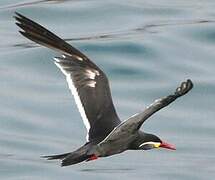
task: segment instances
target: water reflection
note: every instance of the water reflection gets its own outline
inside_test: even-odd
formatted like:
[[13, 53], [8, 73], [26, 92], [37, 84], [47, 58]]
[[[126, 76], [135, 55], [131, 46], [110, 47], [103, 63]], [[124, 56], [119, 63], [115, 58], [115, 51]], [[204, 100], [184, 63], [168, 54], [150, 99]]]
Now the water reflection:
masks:
[[[128, 30], [115, 31], [113, 32], [103, 33], [95, 35], [82, 37], [72, 38], [65, 38], [64, 40], [69, 42], [72, 41], [100, 40], [107, 40], [124, 39], [128, 39], [129, 37], [133, 38], [135, 36], [141, 35], [144, 33], [156, 33], [157, 28], [168, 26], [173, 26], [190, 25], [197, 24], [210, 23], [214, 23], [215, 21], [211, 20], [191, 20], [189, 21], [178, 21], [166, 22], [162, 22], [151, 24], [149, 24], [139, 27]], [[18, 43], [13, 45], [9, 45], [9, 47], [13, 47], [32, 48], [40, 46], [36, 44], [31, 42], [27, 42], [25, 43]]]
[[133, 171], [137, 169], [129, 168], [93, 168], [89, 169], [91, 168], [87, 168], [85, 169], [80, 169], [80, 171], [85, 172], [89, 172], [104, 173], [118, 173], [123, 172], [127, 171], [125, 172], [129, 171]]
[[[0, 80], [1, 84], [0, 93], [0, 162], [0, 179], [33, 180], [41, 179], [52, 180], [65, 179], [63, 180], [78, 179], [83, 180], [108, 179], [124, 180], [155, 179], [163, 180], [170, 179], [180, 180], [193, 179], [210, 179], [214, 176], [215, 168], [215, 162], [213, 158], [215, 149], [214, 136], [215, 123], [214, 119], [215, 65], [214, 5], [208, 0], [202, 2], [194, 0], [189, 1], [153, 0], [149, 2], [124, 0], [118, 1], [80, 0], [75, 0], [70, 2], [51, 0], [16, 0], [12, 1], [2, 0], [0, 4], [8, 5], [1, 6], [0, 53]], [[179, 149], [173, 153], [162, 151], [154, 151], [141, 153], [131, 152], [126, 157], [119, 155], [123, 159], [113, 157], [100, 161], [62, 168], [59, 161], [51, 162], [40, 158], [40, 155], [46, 155], [58, 152], [69, 152], [83, 143], [85, 130], [73, 98], [72, 98], [63, 75], [56, 68], [50, 60], [50, 53], [45, 49], [36, 49], [37, 45], [25, 39], [19, 34], [12, 17], [15, 10], [19, 11], [40, 23], [40, 20], [47, 23], [42, 23], [45, 27], [59, 31], [58, 35], [64, 36], [67, 41], [85, 42], [80, 45], [107, 74], [110, 80], [113, 97], [119, 116], [123, 119], [142, 109], [156, 98], [161, 97], [175, 88], [176, 83], [186, 78], [192, 78], [195, 82], [195, 87], [191, 94], [180, 100], [170, 107], [160, 112], [145, 124], [144, 131], [155, 133], [164, 138], [175, 143]], [[195, 170], [201, 169], [201, 173]]]
[[40, 0], [36, 1], [30, 1], [29, 3], [29, 1], [17, 3], [18, 4], [13, 4], [0, 7], [0, 10], [4, 10], [23, 7], [31, 6], [44, 3], [51, 3], [49, 2], [54, 3], [61, 3], [66, 1], [70, 1], [68, 0]]

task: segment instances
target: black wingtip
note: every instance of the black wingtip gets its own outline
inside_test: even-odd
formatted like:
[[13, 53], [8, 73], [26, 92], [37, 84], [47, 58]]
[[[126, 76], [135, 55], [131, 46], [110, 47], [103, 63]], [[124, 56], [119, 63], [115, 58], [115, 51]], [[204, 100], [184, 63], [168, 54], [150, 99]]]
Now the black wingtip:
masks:
[[24, 20], [27, 19], [26, 17], [17, 12], [14, 13], [16, 14], [12, 17], [16, 20], [15, 24], [19, 27], [24, 30], [25, 26], [24, 28]]
[[15, 11], [13, 16], [15, 19], [18, 15], [19, 17], [19, 13], [16, 11]]
[[180, 87], [177, 88], [175, 94], [175, 95], [180, 96], [184, 95], [190, 91], [193, 87], [193, 82], [189, 79], [187, 79], [187, 81], [181, 83]]
[[19, 22], [15, 22], [15, 23], [19, 28], [23, 29], [22, 26], [23, 25]]
[[23, 18], [24, 16], [20, 13], [16, 11], [13, 13], [15, 14], [14, 17], [16, 17]]
[[20, 30], [19, 29], [19, 33], [23, 35], [24, 37], [26, 33], [24, 31]]
[[191, 90], [193, 87], [194, 86], [192, 81], [189, 79], [187, 79], [187, 83], [189, 87], [187, 87]]
[[16, 10], [14, 13], [14, 14], [19, 15], [20, 15], [20, 12], [19, 14]]
[[13, 17], [14, 18], [17, 20], [23, 17], [24, 17], [24, 16], [16, 11], [15, 10]]

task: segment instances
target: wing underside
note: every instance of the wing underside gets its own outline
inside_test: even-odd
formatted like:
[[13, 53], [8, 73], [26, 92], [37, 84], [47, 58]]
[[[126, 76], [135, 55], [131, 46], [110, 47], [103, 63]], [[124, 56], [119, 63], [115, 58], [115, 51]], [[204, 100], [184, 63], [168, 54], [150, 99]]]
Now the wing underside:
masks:
[[78, 50], [42, 26], [26, 17], [16, 12], [15, 20], [16, 18], [17, 24], [21, 29], [20, 33], [27, 38], [37, 43], [47, 47], [58, 51], [62, 53], [61, 57], [55, 57], [55, 63], [65, 76], [76, 103], [85, 125], [87, 129], [87, 140], [92, 141], [96, 139], [101, 139], [105, 138], [111, 131], [115, 127], [120, 123], [120, 121], [115, 110], [112, 100], [108, 80], [106, 76], [101, 69], [96, 66], [90, 59]]

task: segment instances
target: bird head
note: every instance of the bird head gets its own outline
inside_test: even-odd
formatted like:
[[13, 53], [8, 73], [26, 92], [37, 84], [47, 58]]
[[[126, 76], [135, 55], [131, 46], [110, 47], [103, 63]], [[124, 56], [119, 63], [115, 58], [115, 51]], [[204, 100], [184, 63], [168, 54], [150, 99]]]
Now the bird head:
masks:
[[139, 149], [146, 150], [148, 150], [156, 148], [164, 148], [174, 150], [176, 150], [175, 146], [166, 142], [163, 141], [158, 137], [152, 134], [145, 134], [143, 138], [144, 141], [139, 145]]

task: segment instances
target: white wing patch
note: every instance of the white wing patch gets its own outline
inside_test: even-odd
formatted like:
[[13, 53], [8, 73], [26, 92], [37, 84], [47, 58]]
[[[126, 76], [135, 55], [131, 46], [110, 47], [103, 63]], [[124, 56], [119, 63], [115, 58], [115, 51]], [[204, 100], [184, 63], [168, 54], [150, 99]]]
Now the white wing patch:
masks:
[[88, 83], [86, 85], [90, 87], [93, 87], [94, 88], [96, 84], [96, 81], [88, 81]]
[[96, 84], [96, 81], [94, 81], [95, 77], [100, 75], [98, 71], [96, 70], [90, 69], [86, 69], [85, 71], [85, 75], [90, 79], [92, 79], [86, 83], [87, 86], [92, 87], [94, 88]]
[[83, 61], [83, 58], [79, 56], [75, 55], [71, 55], [73, 56], [80, 61]]
[[[87, 116], [86, 116], [84, 108], [82, 104], [76, 88], [74, 85], [73, 81], [71, 77], [71, 74], [66, 72], [60, 64], [59, 65], [60, 60], [58, 58], [54, 58], [55, 62], [54, 62], [56, 65], [62, 72], [66, 77], [67, 82], [68, 82], [69, 89], [70, 89], [73, 95], [77, 106], [83, 120], [85, 126], [87, 130], [87, 135], [86, 137], [87, 141], [89, 140], [88, 137], [90, 135], [88, 135], [90, 127], [90, 126]], [[96, 82], [92, 81], [95, 83], [91, 83], [87, 85], [90, 85], [88, 86], [95, 87]], [[92, 75], [93, 72], [89, 72], [91, 73], [90, 76], [95, 78], [96, 75]]]

